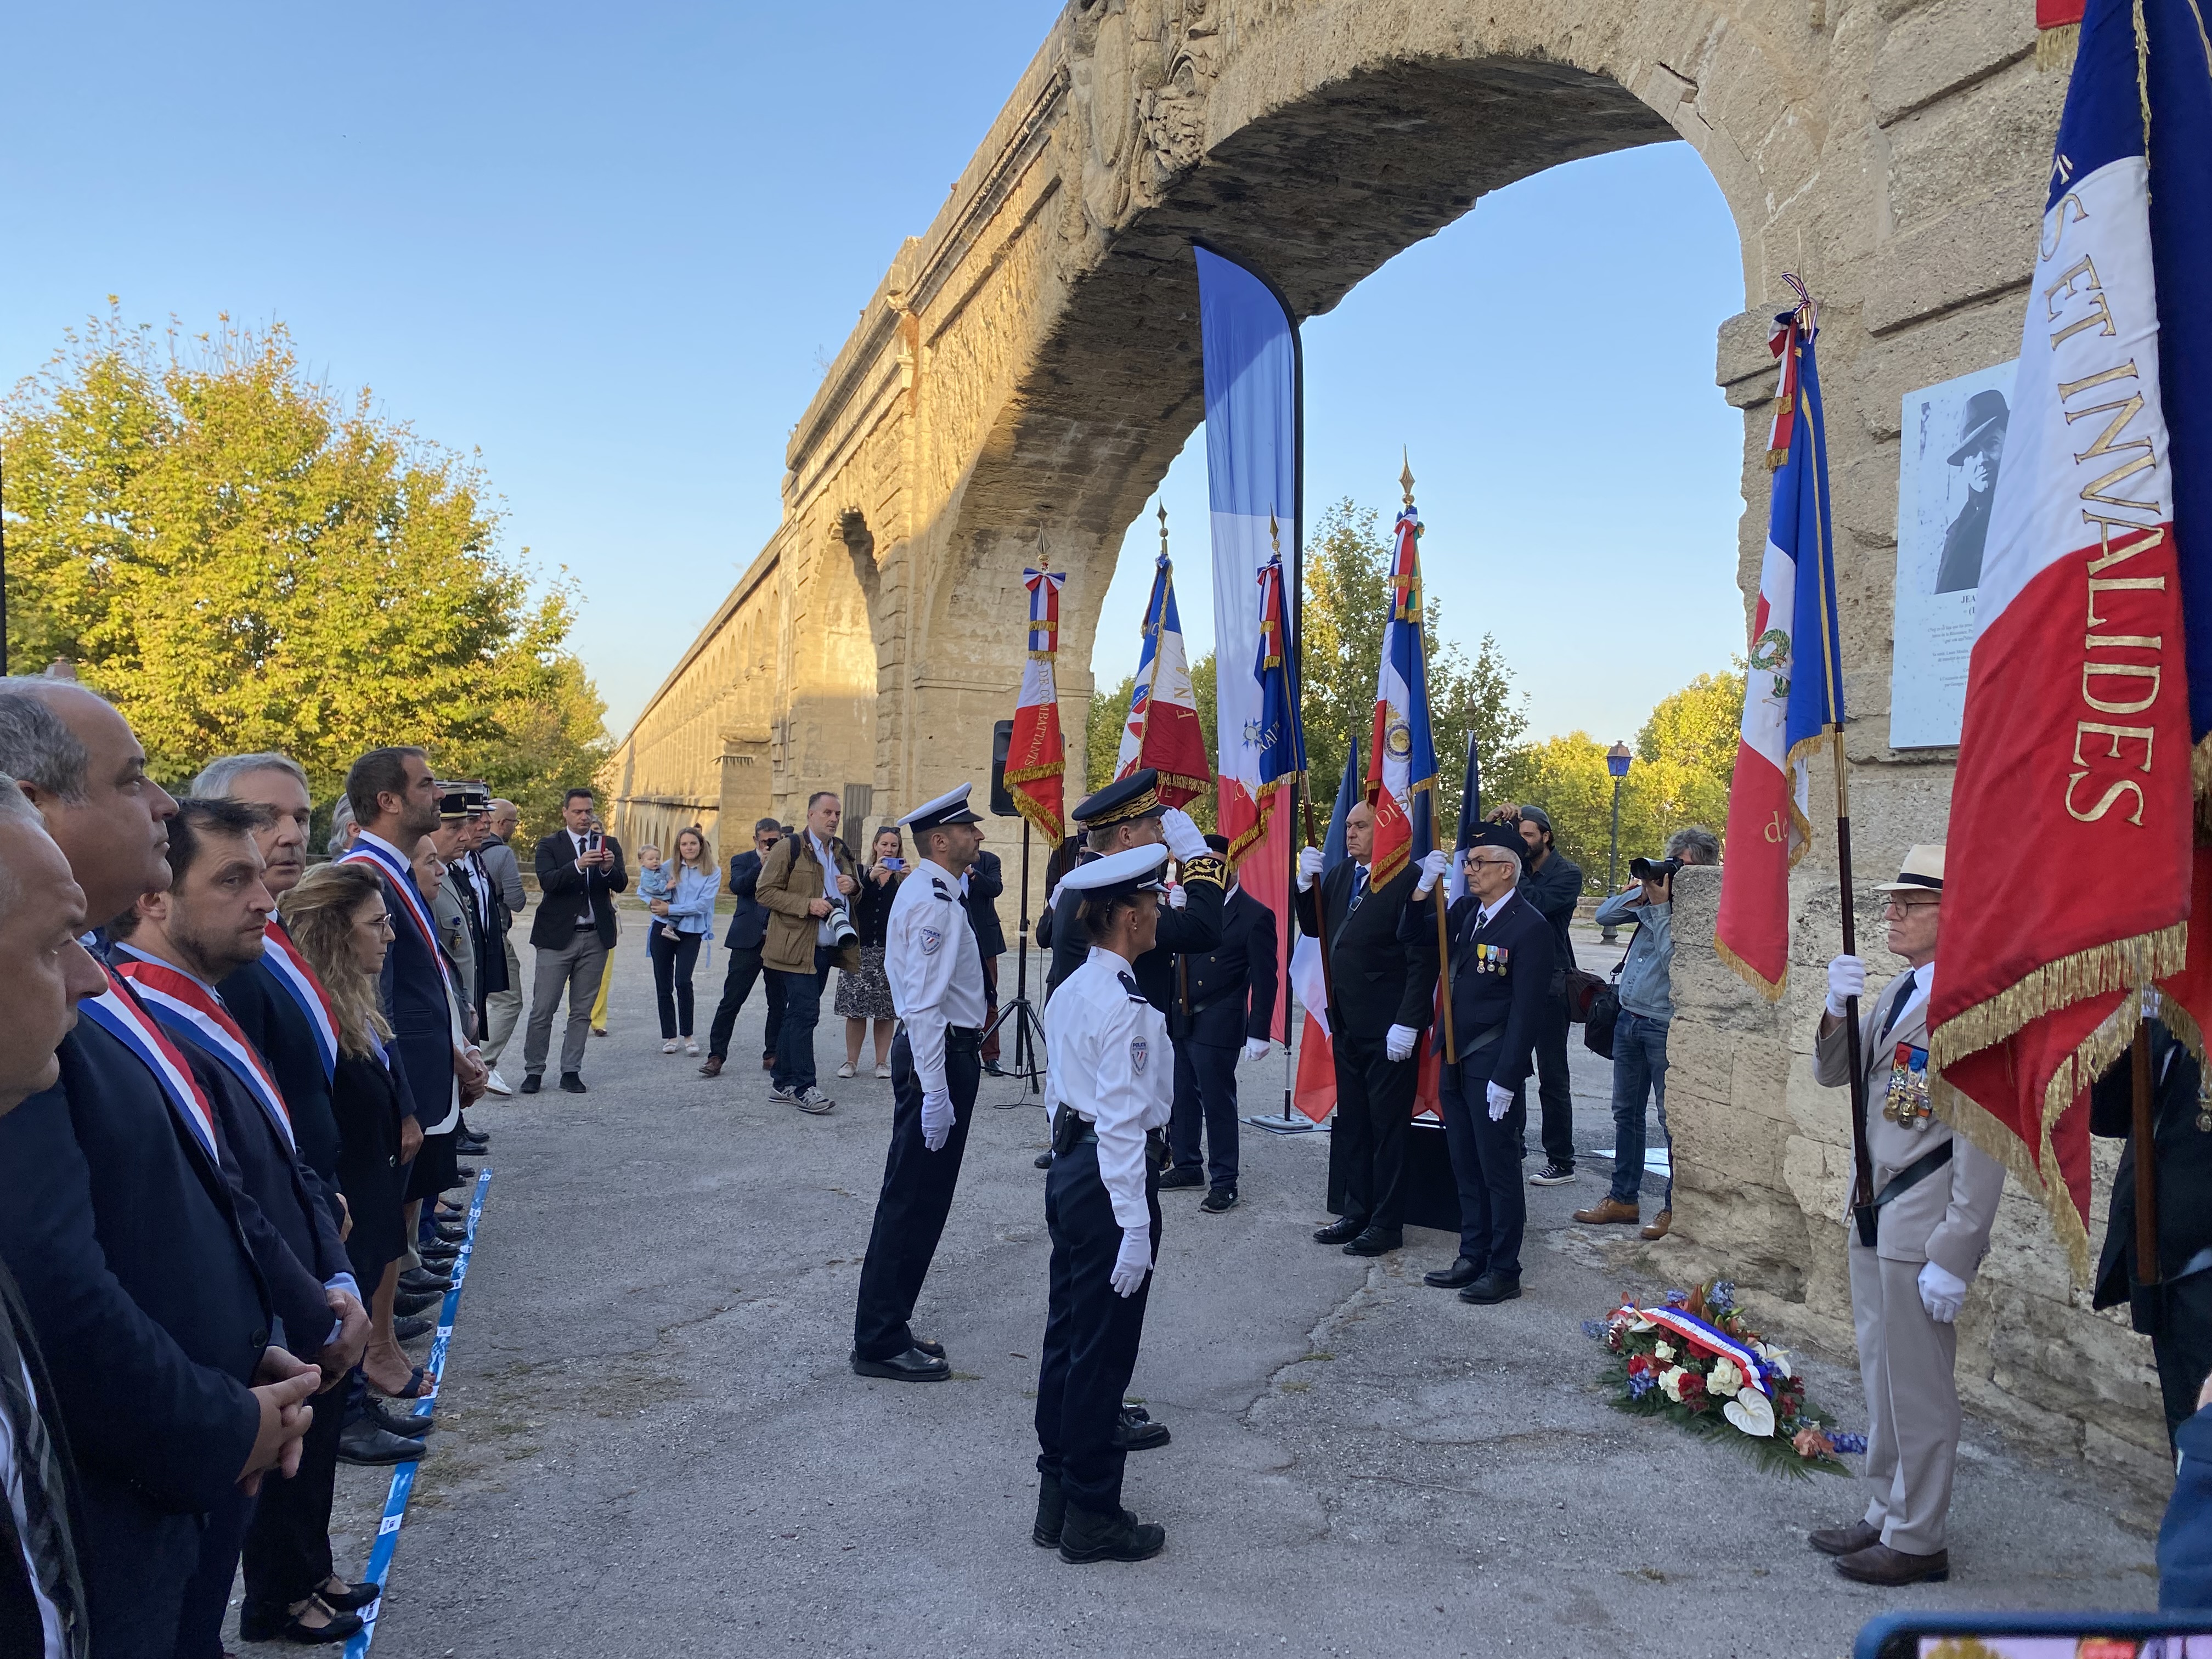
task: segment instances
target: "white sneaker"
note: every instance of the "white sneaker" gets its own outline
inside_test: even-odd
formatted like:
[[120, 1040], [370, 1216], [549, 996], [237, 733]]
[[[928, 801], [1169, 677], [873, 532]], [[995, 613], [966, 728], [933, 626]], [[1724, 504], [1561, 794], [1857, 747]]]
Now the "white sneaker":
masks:
[[815, 1087], [811, 1087], [801, 1092], [787, 1096], [790, 1102], [811, 1115], [826, 1114], [834, 1108], [835, 1101]]
[[891, 1068], [886, 1064], [879, 1064], [875, 1067], [874, 1075], [878, 1079], [890, 1079], [892, 1075]]
[[836, 1074], [842, 1079], [849, 1079], [856, 1077], [856, 1067], [854, 1062], [849, 1060], [841, 1064]]
[[664, 1054], [673, 1054], [678, 1052], [680, 1045], [677, 1039], [671, 1038], [664, 1041], [661, 1050]]
[[792, 1091], [780, 1085], [772, 1085], [769, 1092], [770, 1098], [780, 1103], [790, 1103], [794, 1101], [797, 1097]]
[[514, 1091], [495, 1068], [489, 1073], [486, 1085], [487, 1091], [490, 1093], [503, 1097], [512, 1097]]
[[687, 1054], [695, 1057], [699, 1054], [700, 1050], [696, 1040], [687, 1040], [684, 1044], [684, 1048]]

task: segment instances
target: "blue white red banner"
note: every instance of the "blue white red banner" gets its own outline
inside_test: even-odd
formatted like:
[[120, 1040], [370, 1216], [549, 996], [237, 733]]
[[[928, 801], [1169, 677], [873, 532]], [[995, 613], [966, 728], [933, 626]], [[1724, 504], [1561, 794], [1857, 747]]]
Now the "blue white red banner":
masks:
[[223, 1006], [213, 988], [167, 963], [153, 959], [124, 944], [116, 947], [124, 958], [115, 970], [135, 987], [149, 1012], [173, 1033], [195, 1042], [224, 1066], [258, 1103], [290, 1151], [297, 1152], [296, 1139], [286, 1102], [263, 1059]]
[[1182, 807], [1211, 786], [1213, 774], [1198, 711], [1174, 592], [1172, 562], [1164, 550], [1157, 560], [1154, 586], [1145, 611], [1139, 661], [1114, 776], [1118, 780], [1147, 766], [1158, 772], [1157, 793], [1165, 805]]
[[1065, 754], [1057, 706], [1055, 666], [1058, 640], [1060, 592], [1066, 580], [1065, 574], [1032, 567], [1024, 570], [1024, 580], [1029, 599], [1027, 650], [1003, 781], [1018, 811], [1050, 842], [1057, 842], [1066, 832], [1064, 784]]
[[171, 1106], [211, 1160], [220, 1162], [214, 1115], [187, 1062], [113, 971], [103, 963], [109, 988], [79, 1003], [80, 1012], [118, 1039], [149, 1069]]
[[264, 963], [283, 988], [301, 1010], [313, 1033], [326, 1082], [333, 1079], [339, 1050], [338, 1030], [334, 1007], [325, 988], [279, 921], [272, 917], [266, 927]]
[[458, 989], [430, 914], [415, 883], [411, 866], [390, 843], [367, 831], [361, 832], [353, 848], [336, 861], [340, 863], [366, 865], [385, 877], [389, 889], [396, 893], [414, 928], [436, 964], [447, 990], [457, 1008], [460, 1004]]
[[1370, 881], [1376, 889], [1386, 884], [1411, 860], [1418, 860], [1433, 848], [1433, 795], [1437, 770], [1427, 702], [1418, 544], [1422, 526], [1410, 501], [1398, 516], [1389, 589], [1391, 607], [1385, 626], [1371, 731], [1365, 793], [1375, 817]]

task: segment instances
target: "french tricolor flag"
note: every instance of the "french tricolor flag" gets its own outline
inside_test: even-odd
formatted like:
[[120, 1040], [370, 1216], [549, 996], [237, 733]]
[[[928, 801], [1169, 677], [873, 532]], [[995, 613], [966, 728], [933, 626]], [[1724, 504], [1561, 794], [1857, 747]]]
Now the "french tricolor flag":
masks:
[[1747, 659], [1746, 697], [1730, 797], [1716, 945], [1719, 956], [1770, 1000], [1778, 1000], [1785, 990], [1789, 955], [1789, 877], [1809, 841], [1808, 753], [1844, 715], [1823, 417], [1815, 350], [1818, 310], [1796, 276], [1784, 277], [1800, 296], [1799, 307], [1778, 316], [1769, 344], [1782, 363], [1769, 455], [1774, 471], [1769, 528]]
[[2025, 319], [2008, 451], [1992, 503], [1951, 813], [1942, 962], [1929, 1015], [1946, 1115], [2043, 1195], [2058, 1234], [2086, 1275], [2090, 1173], [2086, 1091], [2130, 1040], [2140, 1005], [2130, 990], [2166, 980], [2168, 1022], [2196, 1047], [2208, 1014], [2212, 915], [2191, 915], [2197, 786], [2212, 741], [2212, 56], [2191, 0], [2090, 0], [2060, 128]]

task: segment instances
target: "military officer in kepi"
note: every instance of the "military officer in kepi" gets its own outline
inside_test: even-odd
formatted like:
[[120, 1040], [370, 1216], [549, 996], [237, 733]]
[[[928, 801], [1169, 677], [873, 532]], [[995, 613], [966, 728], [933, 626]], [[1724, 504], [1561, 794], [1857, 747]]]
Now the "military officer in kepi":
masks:
[[[1945, 1528], [1961, 1422], [1955, 1383], [1956, 1317], [1986, 1251], [2004, 1177], [2002, 1167], [1931, 1115], [1927, 1073], [1927, 1016], [1937, 943], [1946, 850], [1940, 843], [1911, 848], [1897, 881], [1886, 884], [1887, 947], [1909, 964], [1863, 1012], [1859, 1026], [1878, 1242], [1866, 1248], [1847, 1214], [1849, 1277], [1869, 1424], [1865, 1471], [1875, 1491], [1859, 1522], [1810, 1533], [1811, 1547], [1833, 1556], [1843, 1577], [1888, 1587], [1948, 1578]], [[1850, 1079], [1845, 1000], [1866, 991], [1863, 961], [1846, 954], [1830, 962], [1828, 996], [1815, 1047], [1815, 1077], [1823, 1086], [1844, 1086]]]
[[1139, 990], [1133, 966], [1158, 944], [1167, 847], [1153, 843], [1115, 853], [1079, 866], [1062, 881], [1061, 899], [1091, 940], [1086, 961], [1064, 981], [1045, 1011], [1048, 1070], [1045, 1099], [1054, 1113], [1054, 1158], [1047, 1184], [1046, 1214], [1051, 1241], [1048, 1313], [1042, 1343], [1036, 1413], [1041, 1482], [1032, 1540], [1071, 1563], [1147, 1559], [1163, 1548], [1165, 1531], [1121, 1507], [1125, 1451], [1115, 1437], [1125, 1391], [1134, 1370], [1160, 1228], [1158, 1179], [1168, 1159], [1164, 1130], [1172, 1113], [1173, 1056], [1164, 1016]]
[[959, 884], [980, 849], [979, 817], [967, 805], [970, 786], [964, 784], [903, 817], [921, 862], [896, 893], [886, 925], [885, 970], [901, 1024], [891, 1052], [895, 1111], [884, 1176], [860, 1282], [852, 1367], [858, 1375], [912, 1381], [942, 1380], [950, 1371], [941, 1344], [914, 1335], [908, 1322], [945, 1225], [957, 1179], [981, 1074], [981, 1040], [987, 1006], [981, 957]]
[[[1557, 938], [1552, 923], [1518, 888], [1527, 844], [1516, 830], [1489, 823], [1466, 850], [1468, 891], [1449, 910], [1449, 978], [1456, 1058], [1442, 1065], [1440, 1091], [1449, 1154], [1458, 1193], [1461, 1239], [1457, 1257], [1449, 1267], [1424, 1275], [1430, 1286], [1457, 1290], [1462, 1302], [1491, 1305], [1521, 1295], [1521, 1249], [1527, 1217], [1520, 1149], [1526, 1115], [1525, 1089], [1550, 1000]], [[1398, 936], [1409, 946], [1434, 942], [1433, 889], [1447, 872], [1450, 854], [1439, 849], [1425, 855], [1412, 898], [1401, 913]], [[1440, 1024], [1431, 1030], [1431, 1042], [1445, 1042]]]

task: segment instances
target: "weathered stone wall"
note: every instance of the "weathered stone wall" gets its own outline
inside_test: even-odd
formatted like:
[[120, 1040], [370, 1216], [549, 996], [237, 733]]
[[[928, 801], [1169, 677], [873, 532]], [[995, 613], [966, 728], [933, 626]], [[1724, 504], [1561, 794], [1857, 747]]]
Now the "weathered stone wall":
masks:
[[[868, 786], [878, 817], [988, 773], [990, 723], [1011, 714], [1023, 661], [1021, 568], [1043, 553], [1064, 572], [1063, 726], [1082, 732], [1092, 630], [1121, 536], [1201, 415], [1194, 238], [1266, 270], [1301, 318], [1326, 311], [1383, 260], [1464, 213], [1480, 194], [1565, 160], [1680, 137], [1698, 149], [1729, 206], [1740, 235], [1747, 308], [1720, 330], [1717, 381], [1744, 416], [1744, 498], [1736, 571], [1749, 614], [1766, 523], [1767, 322], [1794, 270], [1820, 295], [1859, 870], [1874, 872], [1945, 827], [1950, 755], [1886, 748], [1902, 393], [2013, 355], [2063, 79], [2034, 72], [2032, 6], [2004, 0], [1071, 0], [927, 230], [902, 248], [788, 443], [782, 525], [641, 718], [609, 771], [628, 833], [714, 814], [735, 845], [763, 806], [791, 818], [813, 788]], [[1726, 1264], [1784, 1324], [1848, 1346], [1839, 1211], [1844, 1107], [1810, 1085], [1808, 1056], [1820, 961], [1837, 943], [1831, 848], [1825, 835], [1797, 875], [1797, 988], [1773, 1010], [1721, 971], [1709, 952], [1711, 895], [1685, 894], [1672, 1108], [1685, 1173], [1672, 1255]], [[2139, 1340], [2081, 1307], [2039, 1212], [2014, 1200], [1966, 1320], [1963, 1369], [1983, 1402], [2155, 1480], [2160, 1423]]]

